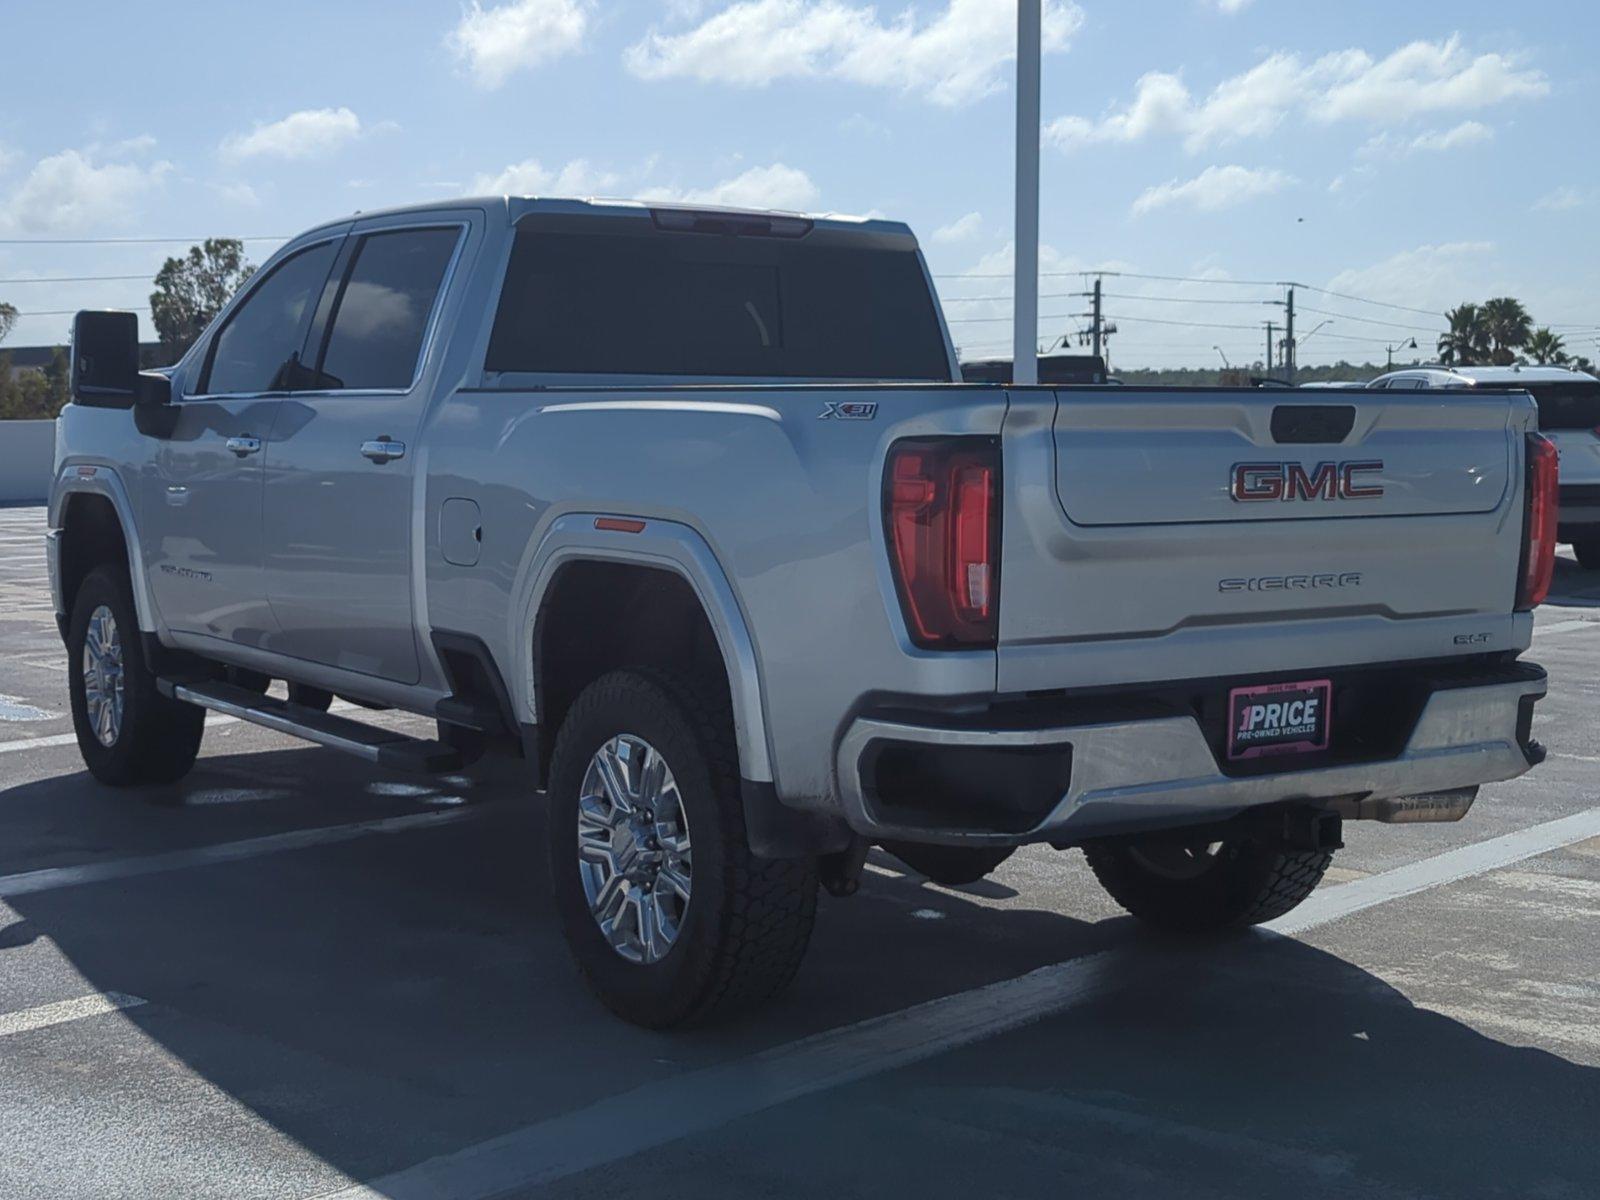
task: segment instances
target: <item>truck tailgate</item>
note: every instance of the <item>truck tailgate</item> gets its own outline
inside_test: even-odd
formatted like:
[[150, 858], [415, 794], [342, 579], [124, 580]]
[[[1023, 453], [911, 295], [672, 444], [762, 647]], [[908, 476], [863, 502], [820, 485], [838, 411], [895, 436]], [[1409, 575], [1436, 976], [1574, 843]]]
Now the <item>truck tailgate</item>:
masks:
[[1434, 658], [1527, 646], [1528, 618], [1512, 613], [1521, 551], [1521, 437], [1533, 414], [1525, 397], [1494, 394], [1361, 393], [1314, 399], [1288, 391], [1103, 388], [1013, 392], [1006, 425], [1005, 542], [1002, 566], [999, 683], [1002, 691], [1247, 675], [1296, 668]]

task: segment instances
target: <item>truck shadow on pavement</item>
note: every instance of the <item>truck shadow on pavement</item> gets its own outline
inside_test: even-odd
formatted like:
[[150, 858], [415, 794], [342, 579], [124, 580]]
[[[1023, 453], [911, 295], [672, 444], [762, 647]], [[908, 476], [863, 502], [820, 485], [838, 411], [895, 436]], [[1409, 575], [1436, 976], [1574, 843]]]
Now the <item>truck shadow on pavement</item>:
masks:
[[[1124, 919], [1083, 922], [1032, 906], [1027, 895], [936, 893], [943, 920], [912, 919], [925, 887], [874, 875], [856, 899], [824, 902], [812, 951], [794, 991], [777, 1005], [728, 1028], [661, 1036], [619, 1024], [589, 998], [571, 967], [550, 910], [538, 803], [502, 779], [460, 789], [478, 811], [458, 823], [248, 859], [11, 896], [15, 920], [0, 930], [0, 972], [15, 977], [57, 954], [82, 978], [79, 989], [134, 994], [148, 1003], [96, 1022], [122, 1022], [115, 1055], [75, 1063], [83, 1088], [159, 1095], [184, 1108], [194, 1156], [227, 1179], [231, 1147], [220, 1110], [241, 1106], [289, 1141], [354, 1179], [369, 1179], [681, 1072], [1101, 949], [1157, 972], [1158, 984], [1111, 990], [1042, 1024], [738, 1123], [732, 1171], [711, 1171], [692, 1146], [653, 1151], [663, 1195], [839, 1194], [1057, 1195], [1064, 1171], [1127, 1195], [1499, 1195], [1592, 1195], [1600, 1170], [1600, 1070], [1501, 1042], [1426, 1009], [1354, 964], [1296, 941], [1252, 933], [1201, 948], [1163, 944]], [[180, 802], [237, 780], [311, 779], [345, 822], [398, 812], [407, 799], [363, 791], [370, 779], [320, 751], [297, 750], [210, 758], [162, 809], [61, 776], [0, 791], [0, 819], [12, 826], [49, 806], [51, 837], [79, 839], [78, 862], [280, 832], [314, 823], [300, 799], [186, 807]], [[52, 1152], [23, 1138], [7, 1147], [20, 1160]], [[82, 1178], [81, 1195], [119, 1190], [109, 1180]], [[69, 861], [63, 844], [47, 856], [49, 866]], [[241, 1177], [229, 1196], [254, 1194]]]

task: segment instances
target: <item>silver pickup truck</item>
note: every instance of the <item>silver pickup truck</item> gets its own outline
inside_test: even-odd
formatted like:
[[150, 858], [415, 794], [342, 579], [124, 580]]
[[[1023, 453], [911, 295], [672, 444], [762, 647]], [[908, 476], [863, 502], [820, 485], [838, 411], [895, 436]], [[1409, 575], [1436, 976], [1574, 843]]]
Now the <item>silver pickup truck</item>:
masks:
[[[1275, 918], [1310, 894], [1339, 846], [1342, 820], [1455, 820], [1484, 783], [1519, 776], [1542, 756], [1529, 728], [1546, 674], [1520, 660], [1553, 568], [1556, 462], [1525, 393], [1300, 395], [1262, 390], [963, 386], [927, 268], [907, 227], [890, 222], [501, 197], [396, 210], [321, 225], [282, 247], [170, 372], [139, 374], [132, 314], [80, 313], [74, 331], [73, 402], [61, 417], [48, 546], [78, 739], [93, 776], [110, 785], [170, 784], [193, 765], [209, 708], [397, 768], [446, 773], [489, 751], [522, 756], [530, 795], [544, 789], [555, 906], [579, 968], [603, 1001], [628, 1020], [663, 1028], [773, 996], [798, 970], [822, 888], [849, 895], [875, 844], [942, 884], [975, 881], [1024, 843], [1083, 848], [1100, 881], [1130, 913], [1171, 929], [1201, 931]], [[434, 718], [438, 736], [421, 739], [352, 716], [332, 698]]]

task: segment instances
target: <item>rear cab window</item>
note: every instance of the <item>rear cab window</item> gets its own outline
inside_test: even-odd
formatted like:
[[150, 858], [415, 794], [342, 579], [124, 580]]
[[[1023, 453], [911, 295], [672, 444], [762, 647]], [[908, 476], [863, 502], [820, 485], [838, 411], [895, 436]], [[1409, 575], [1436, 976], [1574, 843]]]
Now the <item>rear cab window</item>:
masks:
[[1539, 429], [1544, 430], [1592, 430], [1600, 428], [1600, 379], [1579, 380], [1568, 382], [1534, 383], [1523, 385], [1533, 397], [1538, 407]]
[[663, 377], [950, 381], [952, 372], [944, 335], [920, 256], [911, 240], [812, 228], [809, 222], [790, 220], [781, 234], [665, 228], [656, 219], [531, 217], [519, 223], [485, 364], [493, 373]]

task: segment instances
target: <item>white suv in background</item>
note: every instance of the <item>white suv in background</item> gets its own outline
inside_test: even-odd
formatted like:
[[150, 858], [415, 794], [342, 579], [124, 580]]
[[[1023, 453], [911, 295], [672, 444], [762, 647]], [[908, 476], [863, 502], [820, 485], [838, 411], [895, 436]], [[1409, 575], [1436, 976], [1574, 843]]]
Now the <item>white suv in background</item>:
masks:
[[1559, 456], [1559, 539], [1572, 544], [1579, 564], [1587, 570], [1600, 570], [1600, 380], [1582, 371], [1556, 366], [1464, 367], [1430, 366], [1392, 372], [1374, 379], [1368, 387], [1394, 390], [1459, 389], [1475, 387], [1522, 388], [1531, 393], [1539, 409], [1539, 430], [1556, 445]]

